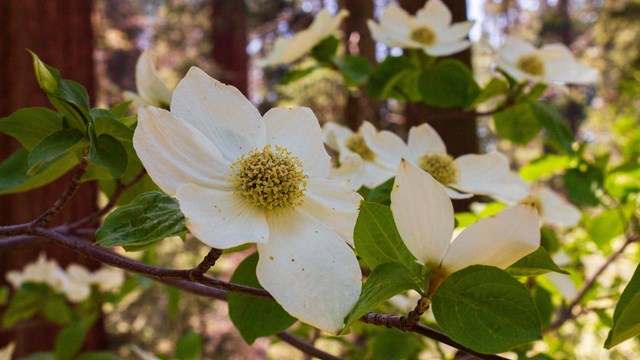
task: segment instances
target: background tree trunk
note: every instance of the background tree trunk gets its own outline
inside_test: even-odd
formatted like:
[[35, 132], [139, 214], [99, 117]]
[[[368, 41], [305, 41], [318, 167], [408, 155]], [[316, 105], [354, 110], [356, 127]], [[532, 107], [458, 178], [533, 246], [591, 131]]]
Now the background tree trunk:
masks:
[[[63, 77], [77, 81], [87, 88], [90, 98], [94, 99], [94, 67], [92, 55], [93, 50], [91, 16], [92, 2], [88, 0], [51, 1], [47, 0], [0, 0], [0, 73], [3, 79], [0, 83], [0, 117], [7, 116], [20, 108], [32, 106], [50, 106], [44, 94], [39, 88], [35, 78], [31, 57], [24, 49], [29, 49], [37, 53], [42, 60], [60, 70]], [[53, 204], [66, 187], [71, 176], [66, 176], [43, 188], [19, 194], [0, 197], [0, 225], [15, 224], [31, 220]], [[0, 330], [0, 347], [11, 341], [16, 341], [16, 357], [44, 350], [51, 350], [58, 328], [40, 319], [10, 330]], [[0, 248], [0, 282], [4, 282], [5, 273], [11, 269], [21, 268], [28, 262], [34, 260], [41, 251], [46, 252], [49, 257], [54, 257], [64, 266], [71, 262], [82, 263], [88, 266], [97, 266], [96, 262], [89, 262], [80, 255], [52, 245], [40, 245], [7, 251]], [[94, 183], [82, 184], [73, 200], [53, 220], [54, 224], [80, 217], [96, 209], [96, 187]], [[88, 336], [86, 349], [105, 348], [104, 324], [100, 321]], [[13, 139], [0, 134], [0, 161], [6, 159], [20, 145]]]
[[213, 58], [219, 70], [217, 78], [224, 83], [234, 86], [240, 90], [245, 96], [248, 95], [248, 55], [246, 51], [247, 41], [247, 9], [244, 1], [213, 0], [213, 7], [212, 24]]

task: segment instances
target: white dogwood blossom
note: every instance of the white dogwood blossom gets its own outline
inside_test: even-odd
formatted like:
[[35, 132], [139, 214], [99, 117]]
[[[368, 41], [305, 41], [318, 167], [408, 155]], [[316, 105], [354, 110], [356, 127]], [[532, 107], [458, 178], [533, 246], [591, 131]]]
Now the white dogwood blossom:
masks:
[[425, 123], [411, 128], [409, 132], [408, 141], [407, 159], [431, 175], [442, 184], [446, 186], [446, 190], [451, 198], [458, 199], [470, 197], [474, 194], [491, 196], [506, 200], [514, 200], [521, 199], [527, 195], [528, 191], [524, 182], [520, 177], [510, 171], [508, 159], [502, 154], [495, 152], [484, 154], [466, 154], [455, 159], [447, 154], [446, 147], [443, 141], [436, 131], [429, 125]]
[[260, 67], [272, 66], [291, 63], [299, 59], [309, 52], [309, 51], [323, 40], [336, 32], [340, 26], [343, 19], [349, 15], [348, 10], [341, 10], [333, 17], [327, 9], [322, 9], [316, 16], [311, 25], [306, 29], [299, 32], [292, 37], [278, 37], [275, 42], [271, 51], [266, 57], [257, 61], [256, 65]]
[[391, 208], [400, 236], [407, 247], [419, 262], [433, 270], [437, 274], [443, 277], [471, 265], [478, 264], [495, 266], [504, 269], [526, 255], [536, 250], [540, 245], [539, 217], [533, 204], [519, 205], [505, 209], [493, 216], [482, 219], [464, 229], [452, 240], [454, 229], [454, 215], [452, 203], [441, 185], [430, 175], [404, 159], [399, 168], [391, 195]]
[[168, 108], [171, 101], [172, 92], [160, 78], [148, 51], [144, 50], [141, 54], [136, 63], [135, 80], [137, 93], [126, 91], [124, 93], [125, 98], [132, 101], [133, 105], [138, 106], [148, 105], [165, 108]]
[[444, 56], [453, 54], [464, 50], [471, 45], [466, 39], [474, 21], [468, 21], [452, 24], [452, 18], [451, 13], [445, 4], [440, 0], [429, 0], [413, 17], [395, 3], [391, 3], [383, 12], [379, 24], [372, 20], [367, 23], [373, 38], [378, 41], [388, 46], [409, 49], [421, 49], [427, 54], [434, 56]]
[[499, 50], [498, 65], [519, 81], [527, 80], [548, 83], [586, 84], [596, 82], [598, 75], [598, 70], [576, 60], [572, 53], [565, 45], [557, 43], [545, 45], [538, 49], [527, 41], [511, 36], [507, 36], [505, 43]]
[[135, 149], [152, 179], [168, 194], [175, 195], [186, 218], [186, 227], [201, 241], [213, 247], [224, 249], [255, 242], [260, 256], [256, 271], [259, 282], [292, 315], [325, 331], [335, 333], [343, 327], [343, 320], [359, 297], [361, 286], [361, 272], [351, 247], [354, 228], [361, 196], [338, 181], [329, 179], [330, 158], [323, 145], [321, 129], [313, 112], [307, 108], [273, 108], [263, 116], [236, 88], [220, 83], [197, 68], [192, 67], [173, 93], [171, 112], [153, 107], [140, 108], [133, 140]]
[[519, 201], [526, 203], [532, 202], [535, 203], [543, 223], [564, 227], [572, 227], [576, 225], [580, 222], [582, 215], [579, 209], [567, 201], [555, 192], [547, 187], [543, 186], [537, 186], [532, 189], [527, 197]]
[[340, 164], [362, 163], [361, 167], [352, 166], [360, 172], [352, 172], [351, 177], [355, 179], [351, 181], [354, 189], [356, 185], [363, 185], [369, 188], [375, 188], [394, 176], [400, 159], [406, 154], [405, 145], [401, 138], [389, 131], [378, 131], [370, 122], [364, 122], [356, 133], [344, 126], [329, 122], [324, 125], [323, 130], [324, 140], [327, 146], [339, 154], [339, 160]]

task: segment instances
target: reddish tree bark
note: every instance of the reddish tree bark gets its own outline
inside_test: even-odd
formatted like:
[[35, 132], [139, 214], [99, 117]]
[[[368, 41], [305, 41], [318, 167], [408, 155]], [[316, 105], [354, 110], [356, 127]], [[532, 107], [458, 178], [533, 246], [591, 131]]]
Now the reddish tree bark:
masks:
[[[33, 50], [45, 62], [59, 69], [63, 77], [79, 82], [86, 87], [92, 99], [94, 95], [94, 68], [92, 54], [93, 50], [91, 16], [92, 2], [87, 0], [52, 1], [48, 0], [0, 0], [0, 73], [2, 77], [0, 84], [0, 117], [7, 116], [20, 108], [34, 106], [50, 106], [45, 95], [39, 88], [35, 78], [31, 58], [25, 49]], [[66, 187], [70, 176], [68, 175], [43, 188], [19, 194], [0, 196], [0, 225], [14, 224], [32, 220], [53, 204]], [[16, 342], [16, 357], [44, 350], [51, 350], [58, 328], [42, 320], [35, 320], [15, 329], [0, 330], [0, 347], [12, 340]], [[36, 247], [15, 249], [10, 251], [0, 250], [0, 282], [4, 282], [4, 274], [11, 269], [22, 268], [24, 264], [35, 259], [39, 252], [45, 251], [49, 257], [55, 257], [63, 265], [73, 262], [95, 267], [97, 263], [88, 261], [81, 256], [58, 247], [43, 244]], [[96, 209], [96, 186], [92, 183], [82, 185], [75, 197], [53, 220], [53, 224], [77, 218]], [[95, 349], [104, 348], [105, 339], [102, 322], [92, 330], [87, 342], [87, 348]], [[6, 159], [20, 145], [13, 139], [0, 134], [0, 161]]]
[[244, 1], [236, 1], [214, 0], [213, 5], [212, 26], [213, 58], [219, 70], [218, 79], [224, 83], [235, 86], [246, 96], [248, 93], [248, 55], [246, 51], [247, 41], [247, 9]]

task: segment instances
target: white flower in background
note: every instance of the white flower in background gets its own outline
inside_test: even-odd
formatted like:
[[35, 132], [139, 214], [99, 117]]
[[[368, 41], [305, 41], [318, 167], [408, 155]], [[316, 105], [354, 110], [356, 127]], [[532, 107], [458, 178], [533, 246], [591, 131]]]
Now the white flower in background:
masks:
[[0, 360], [10, 360], [12, 359], [13, 351], [14, 353], [15, 344], [13, 341], [6, 346], [4, 348], [0, 349]]
[[[553, 272], [544, 275], [553, 285], [560, 293], [564, 299], [571, 300], [575, 298], [578, 292], [578, 288], [572, 280], [567, 274], [564, 274]], [[571, 260], [566, 253], [560, 251], [553, 255], [553, 260], [558, 266], [562, 268], [571, 265]]]
[[471, 265], [478, 264], [495, 266], [504, 269], [538, 248], [540, 244], [539, 217], [535, 208], [532, 204], [510, 207], [490, 217], [482, 219], [464, 229], [452, 240], [454, 229], [454, 215], [452, 203], [443, 188], [433, 177], [404, 159], [399, 168], [391, 195], [391, 209], [400, 235], [409, 250], [417, 260], [441, 276], [445, 276]]
[[138, 93], [125, 91], [124, 96], [127, 100], [131, 100], [135, 106], [151, 105], [164, 108], [168, 108], [171, 101], [172, 92], [160, 78], [151, 58], [148, 51], [144, 50], [141, 54], [136, 64], [135, 82]]
[[70, 264], [66, 270], [70, 281], [78, 286], [83, 286], [88, 287], [95, 286], [102, 291], [111, 291], [120, 287], [124, 281], [124, 273], [122, 270], [110, 267], [103, 267], [93, 272], [78, 264]]
[[512, 201], [524, 198], [528, 193], [526, 185], [522, 179], [514, 173], [510, 171], [508, 159], [502, 154], [495, 152], [484, 154], [467, 154], [454, 159], [448, 154], [443, 140], [431, 126], [425, 123], [411, 128], [408, 137], [408, 154], [407, 159], [430, 174], [442, 184], [446, 186], [446, 190], [450, 197], [455, 199], [468, 198], [474, 194], [490, 196]]
[[343, 19], [349, 15], [348, 10], [340, 10], [337, 15], [332, 16], [327, 9], [322, 9], [316, 16], [310, 27], [297, 33], [292, 37], [288, 38], [282, 37], [277, 38], [271, 51], [266, 57], [257, 61], [256, 65], [260, 67], [272, 66], [291, 63], [302, 57], [323, 40], [336, 32], [340, 26]]
[[422, 9], [418, 10], [415, 16], [410, 15], [396, 4], [392, 3], [384, 10], [379, 24], [369, 19], [368, 24], [372, 37], [388, 46], [409, 49], [421, 49], [427, 54], [434, 56], [444, 56], [453, 54], [464, 50], [471, 45], [466, 39], [474, 21], [468, 21], [452, 24], [451, 12], [441, 0], [429, 0]]
[[[389, 131], [378, 131], [370, 122], [364, 122], [356, 133], [344, 126], [330, 122], [325, 124], [323, 128], [324, 140], [328, 147], [339, 153], [339, 162], [348, 164], [359, 161], [352, 158], [361, 158], [362, 166], [358, 168], [361, 172], [352, 176], [360, 178], [360, 183], [369, 188], [375, 188], [394, 176], [400, 159], [406, 155], [406, 146], [400, 137]], [[353, 182], [354, 186], [358, 184], [357, 180]]]
[[572, 227], [576, 225], [580, 222], [582, 215], [579, 209], [567, 201], [555, 192], [547, 187], [539, 186], [532, 189], [527, 197], [519, 202], [531, 202], [535, 203], [543, 223], [565, 227]]
[[343, 326], [343, 320], [359, 297], [361, 286], [361, 274], [356, 257], [347, 243], [352, 243], [353, 230], [361, 197], [354, 191], [329, 178], [330, 158], [323, 146], [321, 129], [313, 112], [307, 108], [274, 108], [263, 116], [236, 88], [220, 83], [194, 66], [180, 82], [173, 94], [171, 112], [153, 107], [141, 108], [133, 140], [135, 149], [152, 179], [168, 194], [175, 195], [186, 218], [189, 230], [204, 243], [216, 248], [226, 249], [247, 243], [256, 243], [260, 257], [257, 267], [257, 276], [262, 286], [292, 315], [323, 330], [335, 333]]
[[545, 45], [538, 49], [528, 42], [512, 36], [507, 36], [505, 43], [499, 51], [498, 65], [519, 81], [528, 80], [547, 83], [557, 83], [586, 84], [595, 82], [598, 77], [598, 70], [577, 61], [571, 52], [564, 44], [551, 44]]

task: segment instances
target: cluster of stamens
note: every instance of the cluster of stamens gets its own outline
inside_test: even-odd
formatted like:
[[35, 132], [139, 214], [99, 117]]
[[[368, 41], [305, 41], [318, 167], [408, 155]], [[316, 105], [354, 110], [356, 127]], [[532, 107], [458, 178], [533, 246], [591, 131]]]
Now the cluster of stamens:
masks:
[[413, 29], [409, 35], [409, 38], [414, 41], [423, 45], [431, 45], [435, 43], [436, 39], [436, 35], [434, 31], [430, 28], [425, 26], [420, 26], [422, 27], [417, 27]]
[[452, 157], [444, 153], [429, 153], [417, 159], [417, 165], [422, 169], [429, 173], [436, 180], [443, 184], [449, 184], [458, 182], [459, 170]]
[[368, 147], [362, 135], [358, 133], [354, 133], [345, 140], [345, 144], [348, 149], [360, 155], [363, 160], [374, 160], [375, 156], [374, 152]]
[[533, 205], [536, 209], [538, 211], [538, 215], [543, 213], [543, 205], [539, 197], [532, 195], [530, 195], [525, 198], [519, 201], [519, 204], [528, 205]]
[[299, 158], [293, 155], [286, 148], [275, 145], [275, 152], [269, 144], [262, 149], [253, 149], [236, 160], [231, 166], [232, 172], [230, 180], [237, 189], [236, 193], [241, 195], [254, 205], [268, 210], [299, 206], [303, 201], [303, 195], [307, 187], [307, 176], [303, 172], [302, 164]]
[[516, 62], [516, 65], [518, 69], [528, 74], [536, 76], [540, 76], [544, 74], [544, 63], [542, 59], [538, 55], [534, 54], [528, 54], [519, 57]]

